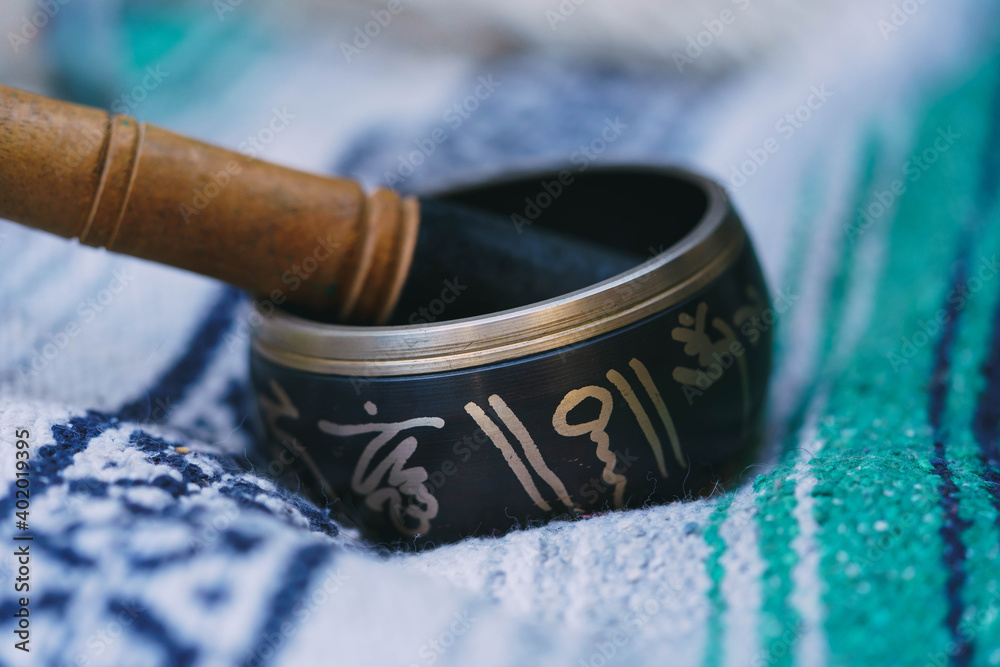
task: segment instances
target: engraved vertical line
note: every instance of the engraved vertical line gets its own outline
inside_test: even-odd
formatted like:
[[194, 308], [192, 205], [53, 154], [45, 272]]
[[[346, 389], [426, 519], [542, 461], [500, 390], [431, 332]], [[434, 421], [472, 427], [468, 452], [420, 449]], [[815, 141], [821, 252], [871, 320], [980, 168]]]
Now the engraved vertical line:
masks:
[[629, 364], [648, 393], [667, 432], [675, 458], [682, 467], [687, 467], [687, 462], [684, 457], [675, 425], [663, 399], [644, 364], [634, 357]]
[[662, 477], [668, 476], [665, 464], [661, 443], [652, 425], [650, 418], [636, 397], [630, 385], [621, 374], [614, 370], [609, 370], [606, 375], [620, 392], [636, 418], [652, 450]]
[[545, 511], [551, 511], [551, 507], [542, 497], [534, 483], [527, 469], [518, 457], [506, 437], [495, 424], [476, 403], [470, 402], [465, 406], [465, 410], [476, 422], [500, 451], [509, 466], [525, 490], [537, 506]]
[[523, 448], [526, 457], [534, 470], [552, 489], [567, 508], [574, 509], [573, 502], [560, 478], [547, 466], [539, 450], [523, 424], [503, 400], [495, 394], [489, 397], [489, 404], [494, 409], [501, 420], [515, 436]]

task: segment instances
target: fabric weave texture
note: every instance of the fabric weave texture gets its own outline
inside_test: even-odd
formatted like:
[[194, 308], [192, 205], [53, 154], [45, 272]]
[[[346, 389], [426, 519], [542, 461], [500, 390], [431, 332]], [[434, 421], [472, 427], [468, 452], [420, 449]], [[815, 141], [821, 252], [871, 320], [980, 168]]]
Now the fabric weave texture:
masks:
[[[24, 85], [85, 103], [112, 105], [171, 129], [303, 169], [345, 174], [416, 194], [530, 167], [627, 163], [682, 164], [725, 183], [752, 236], [775, 297], [777, 343], [764, 449], [735, 485], [704, 498], [537, 527], [412, 553], [388, 553], [363, 542], [293, 488], [280, 487], [243, 455], [253, 436], [247, 362], [252, 319], [247, 296], [211, 281], [0, 223], [0, 628], [0, 663], [12, 665], [658, 665], [997, 665], [1000, 657], [1000, 50], [996, 7], [986, 2], [928, 0], [891, 31], [892, 4], [878, 2], [822, 32], [809, 52], [708, 78], [664, 64], [614, 64], [523, 56], [473, 62], [442, 54], [433, 69], [395, 58], [376, 40], [348, 64], [336, 39], [295, 38], [264, 23], [247, 3], [218, 18], [210, 3], [67, 3], [21, 57], [43, 58], [49, 69]], [[14, 535], [31, 534], [31, 653], [15, 650]], [[15, 432], [30, 431], [31, 508], [28, 531], [16, 528]], [[465, 114], [452, 111], [476, 91], [483, 76], [500, 84]], [[616, 141], [593, 145], [608, 120], [625, 125]], [[424, 139], [440, 126], [447, 139], [414, 158]]]

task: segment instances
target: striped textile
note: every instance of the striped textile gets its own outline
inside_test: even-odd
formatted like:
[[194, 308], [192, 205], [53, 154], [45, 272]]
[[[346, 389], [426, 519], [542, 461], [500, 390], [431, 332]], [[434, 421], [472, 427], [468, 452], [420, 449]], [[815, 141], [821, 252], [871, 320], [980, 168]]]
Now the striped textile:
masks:
[[[703, 499], [558, 523], [408, 554], [387, 554], [365, 544], [294, 490], [278, 487], [244, 457], [253, 416], [247, 381], [249, 308], [243, 295], [204, 279], [0, 224], [0, 665], [705, 665], [1000, 665], [1000, 44], [994, 4], [927, 0], [895, 31], [881, 28], [893, 5], [873, 2], [832, 25], [803, 54], [709, 79], [655, 65], [615, 66], [520, 56], [473, 64], [445, 54], [420, 67], [374, 44], [347, 64], [335, 39], [290, 38], [245, 4], [219, 17], [211, 3], [62, 4], [47, 33], [0, 63], [3, 80], [102, 106], [118, 103], [144, 119], [237, 149], [257, 142], [259, 156], [303, 168], [355, 175], [374, 186], [397, 174], [400, 189], [417, 192], [519, 169], [567, 162], [613, 118], [628, 126], [595, 162], [681, 163], [726, 182], [750, 229], [781, 311], [767, 433], [761, 454], [736, 485]], [[18, 568], [13, 537], [31, 533], [30, 654], [15, 649]], [[30, 432], [31, 507], [27, 531], [17, 529], [16, 433]], [[457, 125], [447, 111], [473, 91], [483, 75], [500, 82], [495, 92]], [[436, 127], [447, 127], [447, 140], [410, 173], [399, 162]], [[278, 133], [261, 134], [278, 112], [293, 117]], [[760, 157], [769, 138], [780, 148]]]

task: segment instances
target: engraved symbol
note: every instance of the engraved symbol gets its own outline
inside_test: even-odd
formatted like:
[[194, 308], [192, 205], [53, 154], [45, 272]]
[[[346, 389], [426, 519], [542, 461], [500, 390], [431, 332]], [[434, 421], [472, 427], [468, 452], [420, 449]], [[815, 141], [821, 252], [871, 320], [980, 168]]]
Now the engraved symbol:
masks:
[[[336, 495], [310, 454], [292, 434], [278, 426], [278, 420], [283, 418], [298, 420], [300, 415], [299, 411], [287, 393], [276, 380], [270, 379], [269, 386], [277, 400], [273, 401], [270, 397], [263, 393], [258, 393], [258, 400], [265, 425], [274, 436], [279, 439], [281, 445], [286, 450], [277, 454], [277, 463], [283, 466], [290, 466], [297, 458], [301, 459], [319, 483], [322, 491], [328, 498], [335, 498]], [[286, 461], [285, 453], [290, 451], [292, 458]]]
[[[553, 428], [561, 435], [570, 437], [588, 434], [597, 447], [595, 452], [598, 459], [605, 464], [602, 474], [604, 482], [614, 487], [613, 501], [616, 508], [624, 507], [624, 496], [627, 480], [625, 476], [614, 471], [618, 457], [615, 451], [611, 450], [609, 436], [605, 430], [613, 411], [613, 399], [610, 390], [594, 385], [571, 391], [564, 396], [553, 416]], [[606, 376], [623, 397], [637, 421], [651, 449], [661, 476], [668, 477], [662, 445], [650, 418], [631, 385], [621, 373], [613, 369], [607, 372]], [[649, 396], [666, 431], [675, 458], [681, 466], [686, 466], [676, 428], [659, 391], [644, 364], [634, 357], [629, 364]], [[589, 398], [599, 400], [601, 405], [599, 416], [592, 421], [573, 424], [568, 423], [568, 414]]]
[[[562, 504], [574, 512], [580, 511], [575, 506], [563, 483], [546, 464], [532, 438], [522, 423], [499, 396], [495, 394], [489, 397], [488, 402], [497, 414], [502, 423], [514, 434], [521, 446], [528, 461], [535, 473], [547, 483]], [[470, 402], [465, 407], [466, 412], [470, 415], [502, 454], [506, 462], [536, 506], [547, 512], [552, 511], [551, 505], [543, 498], [524, 463], [517, 455], [506, 436], [476, 402]]]
[[[606, 483], [614, 486], [614, 503], [617, 508], [623, 507], [624, 488], [627, 482], [626, 476], [613, 472], [618, 458], [610, 448], [610, 438], [604, 430], [611, 416], [613, 400], [611, 394], [607, 389], [597, 386], [587, 386], [567, 393], [555, 411], [552, 421], [554, 429], [561, 435], [569, 437], [589, 434], [592, 441], [597, 444], [596, 452], [597, 458], [605, 464], [601, 477]], [[598, 417], [592, 421], [573, 424], [567, 422], [568, 413], [585, 401], [592, 398], [600, 401], [600, 411]]]
[[[577, 514], [583, 512], [573, 501], [560, 478], [549, 468], [528, 431], [506, 403], [496, 393], [487, 399], [502, 424], [515, 436], [523, 451], [526, 465], [498, 424], [475, 402], [467, 403], [465, 409], [500, 452], [525, 491], [537, 507], [547, 512], [552, 511], [552, 506], [539, 490], [529, 468], [549, 486], [563, 505]], [[567, 392], [551, 417], [553, 428], [560, 436], [571, 437], [588, 435], [597, 446], [594, 454], [604, 464], [602, 480], [613, 487], [613, 502], [616, 507], [623, 507], [627, 479], [624, 474], [614, 472], [620, 456], [611, 449], [610, 437], [606, 429], [612, 414], [614, 401], [611, 391], [603, 387], [592, 385]], [[616, 370], [609, 370], [607, 376], [629, 406], [650, 446], [662, 477], [668, 477], [662, 444], [649, 416], [628, 381]], [[653, 404], [670, 441], [674, 457], [681, 466], [686, 466], [677, 431], [660, 393], [644, 364], [634, 357], [629, 363]], [[589, 421], [573, 423], [569, 421], [570, 413], [591, 398], [600, 405], [597, 416]]]
[[737, 354], [734, 344], [739, 345], [732, 328], [722, 319], [716, 316], [712, 320], [712, 328], [723, 336], [713, 341], [705, 330], [708, 307], [704, 301], [697, 305], [695, 317], [683, 312], [679, 315], [680, 326], [674, 328], [671, 333], [673, 339], [685, 343], [683, 350], [688, 356], [697, 357], [699, 368], [675, 367], [672, 374], [675, 380], [683, 384], [694, 386], [704, 390], [709, 388], [733, 362], [733, 357], [739, 369], [743, 394], [744, 415], [749, 415], [749, 392], [745, 359], [743, 354]]
[[[405, 468], [406, 463], [419, 445], [415, 437], [408, 436], [397, 442], [381, 462], [372, 467], [372, 461], [383, 447], [387, 446], [393, 438], [407, 430], [422, 427], [443, 428], [445, 420], [435, 417], [409, 419], [401, 422], [380, 424], [339, 425], [321, 419], [317, 428], [329, 434], [342, 437], [369, 433], [376, 434], [365, 448], [357, 463], [351, 479], [351, 489], [363, 497], [368, 507], [376, 511], [387, 505], [388, 514], [394, 526], [402, 533], [411, 535], [426, 534], [430, 529], [430, 520], [437, 516], [439, 507], [437, 500], [424, 484], [429, 475], [423, 467]], [[365, 412], [374, 417], [378, 408], [370, 401], [364, 405]], [[417, 524], [414, 528], [407, 518], [416, 520]], [[382, 486], [385, 477], [388, 485]]]

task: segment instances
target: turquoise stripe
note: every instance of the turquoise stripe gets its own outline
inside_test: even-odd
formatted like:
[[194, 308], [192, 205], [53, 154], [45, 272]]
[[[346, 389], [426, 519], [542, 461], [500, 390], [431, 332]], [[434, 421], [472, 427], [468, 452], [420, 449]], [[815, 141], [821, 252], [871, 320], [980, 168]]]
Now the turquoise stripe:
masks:
[[762, 592], [762, 604], [760, 628], [762, 652], [758, 664], [781, 666], [794, 664], [792, 648], [799, 635], [802, 619], [789, 602], [794, 586], [791, 574], [798, 560], [791, 543], [799, 534], [798, 525], [793, 513], [795, 505], [795, 479], [787, 476], [783, 473], [758, 477], [753, 486], [758, 495], [756, 501], [758, 512], [756, 519], [760, 536], [759, 547], [764, 564], [761, 586]]
[[[760, 664], [793, 665], [794, 643], [800, 635], [801, 618], [791, 603], [790, 597], [794, 589], [792, 573], [798, 559], [791, 542], [798, 536], [798, 525], [793, 513], [795, 502], [795, 479], [791, 476], [797, 453], [795, 449], [807, 410], [813, 399], [817, 388], [815, 380], [806, 386], [781, 436], [783, 440], [783, 460], [788, 462], [769, 475], [758, 477], [754, 484], [758, 512], [755, 518], [760, 537], [759, 550], [764, 566], [761, 583], [762, 599], [760, 634], [762, 652]], [[794, 259], [789, 264], [784, 285], [797, 286], [804, 282], [807, 257], [821, 228], [814, 223], [821, 217], [825, 203], [822, 191], [827, 182], [822, 178], [828, 168], [825, 161], [816, 160], [803, 187], [799, 215], [791, 250]], [[821, 311], [823, 321], [840, 322], [838, 315], [843, 309], [842, 301], [854, 247], [844, 241], [845, 237], [838, 237], [842, 242], [835, 274], [831, 278], [826, 300]], [[776, 341], [776, 376], [780, 377], [791, 327], [779, 326]], [[827, 333], [818, 347], [814, 378], [818, 378], [829, 354], [831, 336]], [[866, 192], [874, 170], [874, 150], [869, 150], [862, 172], [864, 182], [858, 190]]]
[[[962, 294], [964, 309], [955, 343], [947, 403], [946, 428], [948, 435], [948, 453], [957, 491], [960, 521], [968, 527], [961, 534], [966, 553], [964, 568], [966, 583], [961, 593], [964, 610], [958, 626], [959, 633], [973, 647], [972, 665], [1000, 665], [1000, 578], [997, 563], [1000, 558], [1000, 519], [982, 460], [973, 425], [978, 404], [987, 385], [982, 370], [987, 358], [1000, 306], [1000, 277], [996, 273], [996, 261], [1000, 256], [1000, 209], [997, 205], [997, 192], [988, 185], [983, 193], [990, 200], [980, 203], [986, 210], [973, 212], [982, 215], [982, 232], [970, 257], [968, 293]], [[980, 147], [990, 161], [1000, 148], [995, 142]], [[947, 659], [950, 646], [938, 647], [934, 658]], [[992, 108], [996, 111], [1000, 98], [999, 93]], [[994, 126], [993, 139], [997, 137], [998, 129]]]
[[[934, 144], [941, 131], [953, 126], [962, 137], [901, 196], [897, 217], [879, 224], [891, 224], [887, 262], [876, 290], [874, 315], [845, 372], [835, 380], [819, 436], [827, 444], [810, 465], [819, 482], [813, 492], [821, 553], [820, 576], [826, 582], [827, 634], [834, 664], [924, 664], [933, 649], [948, 643], [949, 635], [944, 621], [947, 608], [938, 480], [930, 464], [933, 442], [928, 424], [926, 387], [932, 368], [933, 340], [916, 337], [921, 344], [908, 347], [922, 323], [940, 308], [950, 287], [951, 265], [960, 240], [961, 224], [973, 203], [980, 146], [991, 120], [987, 101], [994, 87], [992, 72], [985, 72], [931, 110], [913, 146], [918, 152]], [[897, 351], [905, 359], [894, 368], [888, 353]]]
[[706, 571], [711, 583], [708, 593], [708, 599], [711, 607], [708, 622], [708, 627], [704, 659], [704, 667], [717, 667], [722, 664], [724, 652], [724, 626], [723, 621], [727, 606], [722, 590], [722, 584], [725, 574], [721, 559], [726, 549], [725, 541], [720, 533], [721, 526], [725, 521], [734, 498], [734, 492], [729, 492], [719, 498], [711, 515], [704, 533], [704, 541], [711, 551], [706, 561]]

